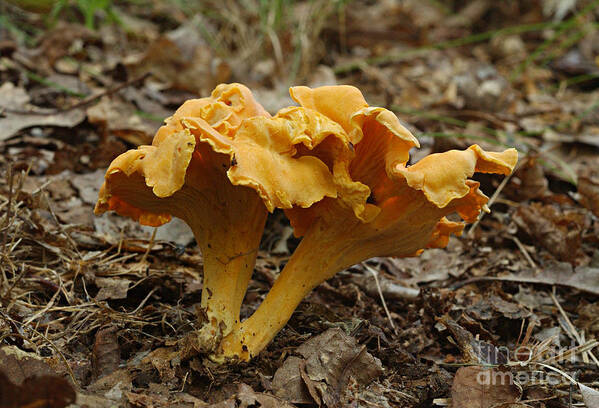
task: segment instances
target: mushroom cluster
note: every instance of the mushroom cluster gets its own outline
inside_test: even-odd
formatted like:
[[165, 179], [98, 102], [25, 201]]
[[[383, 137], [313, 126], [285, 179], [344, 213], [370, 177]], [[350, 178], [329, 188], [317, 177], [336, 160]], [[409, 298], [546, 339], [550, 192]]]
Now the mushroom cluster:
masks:
[[[108, 169], [95, 211], [99, 214], [109, 210], [134, 218], [144, 225], [160, 226], [174, 216], [182, 219], [191, 227], [203, 254], [204, 279], [201, 303], [204, 324], [194, 337], [196, 350], [210, 354], [214, 361], [247, 361], [260, 352], [287, 322], [300, 302], [313, 288], [343, 269], [374, 256], [415, 256], [426, 248], [447, 246], [450, 233], [460, 235], [465, 223], [450, 221], [445, 216], [456, 212], [465, 222], [472, 222], [486, 206], [487, 198], [479, 189], [479, 183], [468, 179], [476, 172], [510, 174], [517, 161], [516, 149], [488, 153], [475, 144], [464, 151], [454, 150], [429, 156], [408, 167], [410, 149], [419, 146], [418, 141], [388, 109], [369, 106], [358, 89], [351, 86], [331, 86], [312, 89], [303, 86], [290, 88], [291, 96], [300, 105], [284, 108], [272, 117], [255, 101], [249, 89], [239, 84], [220, 84], [209, 98], [186, 101], [157, 133], [151, 146], [142, 146], [118, 156]], [[284, 209], [297, 237], [303, 238], [259, 308], [246, 321], [240, 322], [240, 309], [254, 265], [267, 214], [276, 208]]]

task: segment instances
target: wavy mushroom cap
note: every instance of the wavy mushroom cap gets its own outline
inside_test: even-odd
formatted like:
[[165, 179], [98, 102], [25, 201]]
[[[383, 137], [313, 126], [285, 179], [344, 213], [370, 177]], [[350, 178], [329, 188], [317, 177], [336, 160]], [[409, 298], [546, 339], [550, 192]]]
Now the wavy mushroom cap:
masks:
[[183, 123], [200, 141], [208, 143], [215, 151], [228, 155], [231, 159], [231, 165], [227, 173], [230, 180], [234, 185], [247, 186], [257, 191], [269, 211], [279, 208], [288, 209], [294, 206], [306, 208], [326, 197], [336, 198], [342, 191], [350, 191], [363, 199], [356, 200], [357, 206], [350, 206], [358, 216], [363, 210], [363, 205], [369, 193], [368, 188], [361, 183], [351, 180], [349, 173], [349, 165], [354, 156], [354, 149], [348, 135], [340, 125], [317, 111], [301, 107], [291, 107], [280, 110], [273, 118], [255, 117], [243, 121], [237, 130], [234, 138], [225, 138], [204, 120], [196, 117], [183, 118]]
[[286, 211], [296, 236], [303, 236], [318, 219], [329, 225], [345, 222], [350, 215], [345, 209], [350, 201], [353, 208], [363, 205], [365, 215], [355, 227], [361, 232], [355, 234], [381, 241], [375, 244], [364, 243], [364, 247], [372, 247], [369, 256], [381, 256], [388, 255], [405, 256], [418, 253], [421, 248], [445, 246], [451, 233], [460, 235], [464, 223], [448, 221], [445, 216], [456, 211], [466, 222], [472, 222], [486, 206], [487, 198], [478, 188], [479, 184], [469, 179], [475, 172], [509, 174], [517, 162], [517, 153], [515, 149], [509, 149], [503, 152], [486, 152], [476, 144], [464, 151], [453, 151], [430, 155], [411, 166], [407, 166], [410, 148], [419, 147], [417, 139], [401, 124], [394, 113], [383, 108], [369, 107], [358, 89], [350, 86], [328, 86], [314, 89], [303, 87], [291, 88], [290, 94], [302, 106], [314, 109], [340, 124], [354, 141], [355, 155], [349, 166], [350, 183], [358, 182], [367, 187], [368, 197], [345, 195], [343, 188], [339, 188], [338, 200], [326, 199], [308, 209], [295, 208]]
[[157, 131], [151, 146], [143, 146], [126, 152], [114, 159], [106, 173], [95, 209], [97, 215], [112, 209], [121, 215], [130, 217], [145, 225], [158, 226], [170, 221], [171, 213], [163, 210], [136, 204], [120, 195], [115, 193], [123, 175], [130, 178], [141, 177], [145, 186], [150, 187], [157, 198], [169, 197], [182, 188], [188, 177], [200, 184], [210, 184], [210, 180], [205, 180], [211, 172], [201, 175], [199, 171], [190, 173], [190, 163], [193, 157], [200, 163], [194, 167], [219, 167], [226, 163], [226, 159], [201, 145], [193, 134], [182, 123], [183, 117], [194, 117], [202, 120], [223, 137], [232, 138], [244, 119], [258, 116], [271, 117], [253, 97], [250, 90], [243, 85], [234, 83], [218, 85], [209, 97], [186, 101], [172, 116], [165, 120], [165, 124]]
[[153, 145], [160, 144], [164, 138], [175, 132], [185, 129], [181, 121], [184, 117], [195, 117], [202, 118], [216, 131], [228, 137], [233, 137], [236, 130], [243, 120], [255, 116], [271, 117], [269, 113], [255, 100], [251, 92], [245, 85], [234, 83], [232, 84], [220, 84], [213, 91], [210, 97], [189, 100], [183, 103], [172, 116], [165, 120], [165, 125], [159, 129], [153, 141]]

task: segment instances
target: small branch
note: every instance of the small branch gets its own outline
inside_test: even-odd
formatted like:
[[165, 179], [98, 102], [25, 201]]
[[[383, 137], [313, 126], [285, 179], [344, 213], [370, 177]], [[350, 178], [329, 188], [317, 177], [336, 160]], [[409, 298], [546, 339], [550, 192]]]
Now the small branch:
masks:
[[[489, 200], [486, 206], [490, 207], [493, 204], [507, 184], [511, 177], [515, 173], [519, 166], [516, 166], [512, 172], [504, 178]], [[484, 216], [484, 213], [479, 216], [479, 217], [472, 225], [468, 231], [467, 235], [472, 238], [474, 231]]]
[[396, 336], [397, 334], [398, 336], [398, 331], [394, 323], [386, 304], [380, 285], [378, 280], [377, 271], [376, 271], [371, 267], [365, 263], [363, 263], [364, 267], [373, 275], [378, 292], [384, 309], [391, 326], [392, 329]]
[[7, 243], [8, 233], [9, 228], [10, 224], [13, 194], [14, 174], [12, 162], [9, 162], [8, 167], [8, 180], [9, 191], [7, 208], [6, 217], [6, 221], [4, 230], [4, 234], [2, 243], [3, 251]]
[[[554, 293], [551, 293], [551, 297], [554, 303], [567, 324], [567, 328], [571, 335], [573, 335], [579, 344], [580, 345], [586, 344], [582, 338], [569, 318], [561, 305], [557, 299]], [[589, 349], [585, 353], [592, 359], [595, 364], [599, 367], [599, 361], [595, 355]]]

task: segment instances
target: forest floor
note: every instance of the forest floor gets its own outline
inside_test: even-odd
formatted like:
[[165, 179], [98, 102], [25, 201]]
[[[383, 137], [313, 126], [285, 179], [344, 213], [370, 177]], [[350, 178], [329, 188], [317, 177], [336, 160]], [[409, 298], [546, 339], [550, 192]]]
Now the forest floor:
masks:
[[[31, 13], [3, 1], [0, 5], [0, 401], [1, 407], [246, 407], [313, 406], [502, 408], [599, 406], [599, 116], [599, 1], [347, 1], [206, 1], [200, 7], [177, 1], [140, 0], [127, 2], [55, 2], [54, 13], [42, 7]], [[114, 214], [92, 215], [106, 168], [115, 156], [140, 144], [149, 144], [159, 124], [187, 99], [207, 95], [220, 82], [244, 82], [271, 114], [290, 103], [288, 85], [352, 84], [361, 89], [370, 105], [392, 109], [422, 144], [411, 159], [476, 143], [489, 150], [517, 147], [521, 158], [512, 176], [478, 176], [482, 190], [491, 197], [491, 210], [445, 248], [425, 251], [420, 257], [399, 259], [376, 258], [338, 274], [311, 292], [267, 349], [247, 364], [218, 366], [200, 355], [188, 360], [173, 358], [178, 342], [195, 327], [202, 286], [202, 258], [188, 227], [175, 220], [156, 231]], [[282, 212], [271, 214], [241, 314], [245, 318], [257, 307], [297, 243]]]

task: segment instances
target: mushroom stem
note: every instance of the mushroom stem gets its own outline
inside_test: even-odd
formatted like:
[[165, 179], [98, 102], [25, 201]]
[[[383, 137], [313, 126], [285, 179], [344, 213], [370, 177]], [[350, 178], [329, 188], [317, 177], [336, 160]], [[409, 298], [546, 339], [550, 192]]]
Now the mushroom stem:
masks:
[[251, 190], [244, 187], [227, 186], [229, 196], [236, 194], [237, 199], [207, 205], [198, 192], [195, 207], [202, 212], [204, 216], [196, 217], [186, 214], [186, 220], [190, 225], [200, 246], [203, 257], [203, 285], [201, 303], [204, 324], [196, 334], [197, 342], [194, 346], [198, 351], [205, 352], [213, 351], [224, 336], [231, 332], [240, 320], [239, 313], [248, 284], [254, 269], [257, 254], [267, 215], [267, 211], [259, 197]]
[[[156, 197], [140, 176], [128, 177], [122, 173], [114, 174], [114, 178], [111, 193], [133, 206], [158, 214], [170, 212], [173, 216], [180, 218], [190, 226], [199, 245], [204, 259], [202, 297], [201, 301], [203, 326], [193, 334], [190, 345], [195, 351], [210, 352], [214, 350], [222, 338], [230, 332], [239, 321], [239, 312], [254, 265], [268, 211], [259, 196], [250, 188], [230, 185], [223, 171], [213, 171], [209, 168], [200, 169], [198, 163], [192, 162], [187, 175], [188, 183], [178, 191], [168, 197], [162, 198]], [[210, 177], [221, 188], [217, 189], [206, 188], [197, 180], [200, 176]]]
[[213, 251], [203, 250], [204, 263], [203, 284], [201, 304], [206, 322], [199, 331], [198, 336], [199, 343], [197, 347], [201, 350], [213, 350], [223, 336], [229, 333], [239, 322], [239, 313], [246, 290], [254, 268], [259, 240], [254, 248], [250, 248], [244, 253], [233, 254], [229, 259], [221, 259], [218, 255], [222, 256], [222, 251], [217, 254]]
[[276, 335], [285, 325], [292, 315], [294, 311], [307, 294], [318, 285], [331, 277], [340, 269], [337, 262], [340, 252], [331, 241], [315, 239], [318, 234], [317, 228], [312, 228], [310, 232], [306, 235], [282, 271], [264, 300], [255, 312], [222, 340], [220, 347], [220, 354], [211, 357], [216, 361], [221, 362], [228, 358], [238, 358], [244, 361], [248, 361], [259, 353]]

